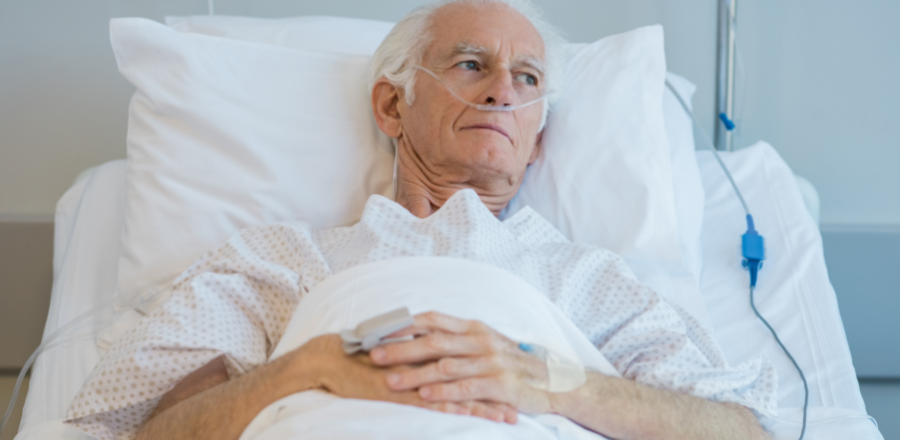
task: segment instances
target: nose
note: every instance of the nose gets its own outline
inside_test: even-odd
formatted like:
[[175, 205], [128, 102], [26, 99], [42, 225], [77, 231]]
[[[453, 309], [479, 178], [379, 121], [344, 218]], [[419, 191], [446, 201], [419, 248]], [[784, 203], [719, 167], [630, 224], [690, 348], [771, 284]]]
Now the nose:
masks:
[[511, 106], [519, 103], [515, 102], [517, 95], [513, 83], [512, 73], [504, 68], [490, 75], [487, 79], [489, 85], [478, 99], [488, 105], [497, 106]]

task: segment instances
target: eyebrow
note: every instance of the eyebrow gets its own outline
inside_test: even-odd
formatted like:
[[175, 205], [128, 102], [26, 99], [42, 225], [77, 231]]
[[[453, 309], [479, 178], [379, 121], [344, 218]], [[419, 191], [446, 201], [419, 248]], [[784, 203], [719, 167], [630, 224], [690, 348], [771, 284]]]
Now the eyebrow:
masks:
[[[486, 47], [464, 41], [456, 44], [454, 48], [445, 59], [451, 59], [461, 54], [486, 55], [491, 52]], [[523, 57], [518, 57], [512, 62], [514, 64], [524, 65], [535, 70], [541, 75], [543, 76], [545, 71], [545, 65], [544, 61], [536, 57], [530, 56], [521, 56]]]
[[458, 42], [452, 51], [448, 54], [447, 59], [455, 58], [458, 55], [463, 54], [486, 55], [489, 51], [485, 47], [478, 45], [466, 42]]

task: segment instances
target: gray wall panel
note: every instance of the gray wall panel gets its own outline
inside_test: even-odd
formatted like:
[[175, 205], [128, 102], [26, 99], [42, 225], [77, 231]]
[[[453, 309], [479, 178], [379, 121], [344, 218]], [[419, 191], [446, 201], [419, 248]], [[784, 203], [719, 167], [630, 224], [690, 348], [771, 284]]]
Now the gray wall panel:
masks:
[[0, 222], [0, 370], [8, 369], [19, 370], [40, 342], [48, 312], [52, 281], [53, 223], [47, 222]]
[[900, 286], [898, 282], [900, 271], [900, 228], [881, 230], [842, 227], [838, 228], [823, 227], [822, 233], [825, 256], [831, 281], [835, 289], [855, 368], [859, 377], [892, 378], [900, 379]]

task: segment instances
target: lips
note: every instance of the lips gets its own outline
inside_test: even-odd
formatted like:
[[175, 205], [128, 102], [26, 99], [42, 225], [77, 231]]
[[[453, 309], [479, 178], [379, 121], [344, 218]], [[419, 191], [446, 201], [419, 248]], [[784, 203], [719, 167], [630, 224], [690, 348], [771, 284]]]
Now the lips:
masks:
[[511, 139], [509, 135], [504, 129], [499, 126], [492, 124], [476, 124], [472, 125], [462, 128], [465, 129], [487, 129], [496, 131], [508, 138], [511, 142]]

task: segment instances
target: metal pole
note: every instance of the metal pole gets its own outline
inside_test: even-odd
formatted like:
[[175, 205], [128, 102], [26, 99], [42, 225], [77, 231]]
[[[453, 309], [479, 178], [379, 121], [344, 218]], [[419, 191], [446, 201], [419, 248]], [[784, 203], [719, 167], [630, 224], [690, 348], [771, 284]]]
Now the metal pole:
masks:
[[718, 65], [717, 88], [717, 108], [715, 122], [716, 144], [717, 150], [732, 151], [732, 132], [728, 131], [719, 118], [719, 114], [724, 113], [729, 119], [734, 120], [735, 59], [735, 48], [736, 0], [719, 0], [718, 42]]

